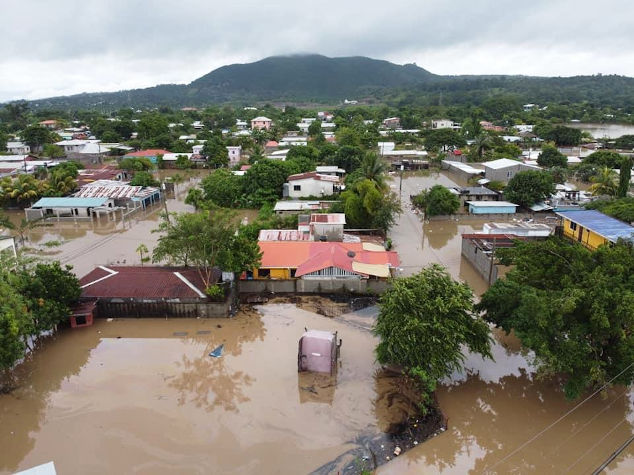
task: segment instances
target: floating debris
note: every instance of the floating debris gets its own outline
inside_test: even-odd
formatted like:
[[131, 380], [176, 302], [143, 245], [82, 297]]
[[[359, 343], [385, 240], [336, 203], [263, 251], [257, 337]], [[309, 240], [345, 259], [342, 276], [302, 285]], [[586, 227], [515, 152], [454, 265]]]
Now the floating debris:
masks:
[[218, 358], [222, 356], [223, 348], [224, 348], [224, 344], [221, 344], [212, 351], [209, 354], [209, 356], [216, 358]]

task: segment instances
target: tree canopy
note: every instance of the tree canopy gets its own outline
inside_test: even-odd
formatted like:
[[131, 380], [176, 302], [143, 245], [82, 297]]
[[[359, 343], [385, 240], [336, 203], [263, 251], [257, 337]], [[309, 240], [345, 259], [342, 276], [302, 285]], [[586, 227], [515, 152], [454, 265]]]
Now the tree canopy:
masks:
[[376, 348], [377, 360], [383, 364], [398, 365], [418, 381], [427, 396], [434, 390], [438, 381], [461, 368], [465, 357], [463, 346], [485, 357], [491, 357], [489, 327], [473, 313], [473, 294], [467, 285], [456, 281], [441, 267], [435, 264], [412, 276], [394, 279], [390, 288], [381, 296], [379, 314], [373, 331], [381, 339]]
[[542, 148], [541, 152], [538, 157], [537, 161], [538, 165], [548, 168], [555, 167], [567, 167], [567, 160], [566, 156], [559, 152], [556, 147], [548, 144], [545, 144]]
[[441, 185], [436, 185], [427, 190], [424, 190], [413, 198], [413, 204], [418, 207], [422, 208], [427, 216], [446, 215], [454, 214], [460, 208], [460, 201], [457, 195], [453, 193], [447, 188]]
[[552, 176], [548, 172], [535, 170], [520, 171], [510, 180], [504, 191], [504, 195], [507, 200], [525, 207], [529, 207], [538, 202], [547, 198], [555, 192], [555, 187]]
[[482, 296], [478, 309], [486, 312], [485, 318], [508, 332], [513, 330], [524, 346], [535, 353], [535, 364], [544, 375], [564, 376], [563, 386], [567, 397], [576, 399], [585, 390], [598, 387], [615, 377], [615, 384], [630, 384], [634, 378], [633, 370], [618, 375], [634, 361], [634, 335], [631, 331], [634, 325], [634, 251], [630, 245], [603, 246], [593, 253], [579, 244], [552, 237], [544, 241], [519, 242], [514, 248], [498, 250], [502, 264], [514, 266], [512, 270], [499, 280]]

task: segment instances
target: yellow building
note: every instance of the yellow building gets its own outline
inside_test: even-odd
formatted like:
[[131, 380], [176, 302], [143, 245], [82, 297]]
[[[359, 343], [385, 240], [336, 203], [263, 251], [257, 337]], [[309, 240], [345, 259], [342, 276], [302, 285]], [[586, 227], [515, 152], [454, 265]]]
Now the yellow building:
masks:
[[600, 212], [595, 210], [574, 210], [572, 211], [563, 211], [555, 213], [562, 218], [563, 231], [563, 235], [570, 239], [581, 243], [588, 248], [595, 251], [599, 246], [611, 243], [615, 243], [620, 239], [634, 241], [634, 227]]

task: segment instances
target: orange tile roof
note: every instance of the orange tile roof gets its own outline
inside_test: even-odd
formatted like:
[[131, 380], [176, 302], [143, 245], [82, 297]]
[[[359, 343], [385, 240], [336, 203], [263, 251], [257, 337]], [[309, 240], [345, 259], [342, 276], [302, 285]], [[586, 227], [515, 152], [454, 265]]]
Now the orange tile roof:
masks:
[[162, 155], [172, 153], [166, 150], [160, 149], [146, 149], [148, 150], [143, 150], [131, 153], [126, 154], [125, 156], [128, 157], [144, 157]]

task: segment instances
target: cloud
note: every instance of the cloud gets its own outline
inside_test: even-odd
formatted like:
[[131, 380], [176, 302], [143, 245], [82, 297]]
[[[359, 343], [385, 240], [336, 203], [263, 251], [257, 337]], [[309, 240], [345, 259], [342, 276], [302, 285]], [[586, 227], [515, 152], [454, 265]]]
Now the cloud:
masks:
[[257, 60], [270, 55], [298, 52], [313, 52], [333, 56], [360, 55], [404, 63], [413, 62], [433, 72], [444, 74], [503, 74], [566, 75], [601, 73], [616, 73], [634, 76], [634, 42], [630, 22], [634, 9], [627, 0], [606, 0], [599, 5], [587, 0], [538, 0], [525, 4], [503, 0], [457, 0], [443, 3], [431, 0], [349, 1], [332, 4], [311, 4], [294, 0], [229, 2], [214, 0], [56, 0], [3, 0], [3, 16], [8, 19], [0, 30], [0, 100], [44, 97], [88, 91], [108, 91], [175, 82], [186, 83], [224, 64]]

